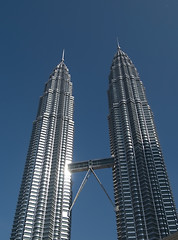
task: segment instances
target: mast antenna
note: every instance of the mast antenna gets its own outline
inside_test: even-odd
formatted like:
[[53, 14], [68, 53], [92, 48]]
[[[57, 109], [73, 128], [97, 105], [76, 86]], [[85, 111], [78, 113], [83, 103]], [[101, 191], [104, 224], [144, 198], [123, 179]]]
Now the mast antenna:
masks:
[[62, 61], [64, 61], [65, 50], [63, 48], [62, 57]]
[[117, 46], [120, 50], [120, 47], [118, 37], [117, 38]]

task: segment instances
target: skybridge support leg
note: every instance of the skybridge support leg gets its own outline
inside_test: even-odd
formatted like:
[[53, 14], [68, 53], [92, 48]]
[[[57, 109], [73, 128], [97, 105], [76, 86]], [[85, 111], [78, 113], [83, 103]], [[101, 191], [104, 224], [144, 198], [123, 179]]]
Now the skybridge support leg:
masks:
[[89, 168], [81, 184], [77, 193], [71, 206], [69, 210], [69, 214], [70, 213], [79, 195], [87, 181], [90, 176], [91, 172], [91, 171]]
[[109, 196], [109, 195], [101, 182], [96, 174], [92, 168], [90, 168], [91, 171], [100, 185], [106, 195], [111, 203], [114, 209], [115, 212], [115, 205]]
[[82, 182], [76, 195], [70, 208], [69, 213], [69, 215], [76, 201], [79, 196], [80, 193], [84, 187], [87, 181], [91, 174], [92, 172], [93, 174], [103, 190], [107, 197], [111, 203], [114, 209], [115, 212], [115, 205], [109, 196], [109, 195], [101, 182], [96, 174], [92, 168], [93, 167], [90, 167], [87, 172]]

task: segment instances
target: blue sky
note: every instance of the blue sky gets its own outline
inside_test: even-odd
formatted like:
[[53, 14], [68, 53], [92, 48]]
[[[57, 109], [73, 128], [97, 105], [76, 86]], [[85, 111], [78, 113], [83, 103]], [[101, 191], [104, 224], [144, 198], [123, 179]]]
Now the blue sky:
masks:
[[[92, 0], [88, 1], [82, 0], [49, 0], [33, 0], [29, 1], [19, 0], [15, 1], [1, 0], [0, 7], [0, 66], [1, 92], [0, 96], [1, 110], [1, 152], [0, 185], [1, 192], [0, 205], [0, 217], [1, 239], [9, 239], [21, 180], [32, 127], [32, 123], [36, 115], [39, 97], [43, 93], [44, 85], [53, 69], [61, 61], [62, 49], [65, 48], [65, 62], [70, 71], [74, 87], [75, 105], [74, 117], [75, 121], [74, 161], [80, 161], [110, 156], [108, 126], [107, 120], [108, 110], [107, 96], [108, 78], [111, 63], [116, 50], [116, 38], [118, 37], [122, 49], [130, 56], [138, 71], [146, 89], [147, 97], [153, 111], [158, 132], [176, 204], [178, 206], [177, 172], [178, 166], [177, 156], [178, 118], [178, 79], [177, 75], [178, 63], [177, 59], [178, 53], [178, 0]], [[91, 176], [73, 208], [72, 225], [72, 239], [82, 240], [97, 239], [116, 239], [115, 217], [112, 206], [100, 188], [93, 176]], [[97, 171], [97, 174], [113, 199], [112, 178], [111, 169]], [[73, 190], [75, 194], [82, 180], [84, 173], [73, 175]]]

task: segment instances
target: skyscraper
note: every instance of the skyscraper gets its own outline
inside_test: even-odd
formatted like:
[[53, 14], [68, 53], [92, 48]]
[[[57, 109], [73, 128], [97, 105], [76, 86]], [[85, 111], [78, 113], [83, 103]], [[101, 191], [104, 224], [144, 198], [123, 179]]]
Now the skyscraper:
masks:
[[160, 239], [178, 230], [178, 220], [175, 206], [161, 150], [160, 145], [156, 131], [152, 112], [146, 98], [145, 91], [136, 69], [129, 57], [118, 46], [118, 50], [114, 57], [109, 78], [109, 89], [108, 93], [109, 103], [109, 125], [110, 135], [111, 153], [114, 157], [115, 164], [113, 170], [113, 179], [116, 210], [117, 231], [119, 240], [133, 239], [142, 240], [155, 240]]
[[72, 162], [73, 142], [73, 128], [74, 124], [73, 119], [73, 106], [72, 85], [68, 69], [64, 63], [64, 54], [60, 63], [54, 70], [50, 76], [48, 81], [45, 85], [43, 96], [40, 99], [38, 111], [36, 119], [33, 124], [32, 133], [28, 152], [18, 201], [10, 240], [44, 239], [49, 240], [66, 239], [70, 239], [70, 222], [71, 220], [68, 211], [71, 204], [71, 176], [67, 169], [67, 164]]
[[109, 106], [109, 124], [111, 153], [112, 157], [110, 158], [89, 161], [71, 164], [72, 160], [73, 144], [73, 130], [74, 126], [73, 117], [73, 106], [72, 85], [68, 69], [64, 62], [64, 52], [61, 63], [54, 69], [45, 86], [43, 95], [40, 99], [38, 111], [36, 119], [33, 124], [32, 133], [18, 201], [10, 240], [51, 240], [70, 240], [70, 235], [71, 221], [70, 212], [72, 208], [71, 199], [72, 194], [71, 187], [71, 175], [68, 169], [68, 163], [71, 172], [88, 171], [77, 194], [78, 196], [90, 174], [92, 172], [110, 200], [111, 200], [94, 171], [96, 169], [111, 167], [113, 168], [113, 179], [115, 200], [116, 222], [118, 236], [118, 240], [159, 240], [177, 231], [178, 231], [178, 220], [175, 206], [159, 142], [154, 123], [152, 112], [146, 98], [144, 88], [137, 71], [131, 60], [119, 47], [114, 57], [109, 78], [109, 88], [108, 92]]

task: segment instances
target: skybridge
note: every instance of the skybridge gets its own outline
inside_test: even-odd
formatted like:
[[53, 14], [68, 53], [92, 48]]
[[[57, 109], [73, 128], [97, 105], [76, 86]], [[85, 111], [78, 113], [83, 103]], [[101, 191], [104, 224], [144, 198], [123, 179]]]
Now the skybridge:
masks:
[[112, 168], [114, 165], [114, 158], [112, 157], [108, 158], [101, 159], [91, 160], [80, 162], [72, 163], [68, 165], [68, 168], [71, 173], [75, 173], [84, 171], [88, 171], [91, 167], [93, 170], [107, 168]]

